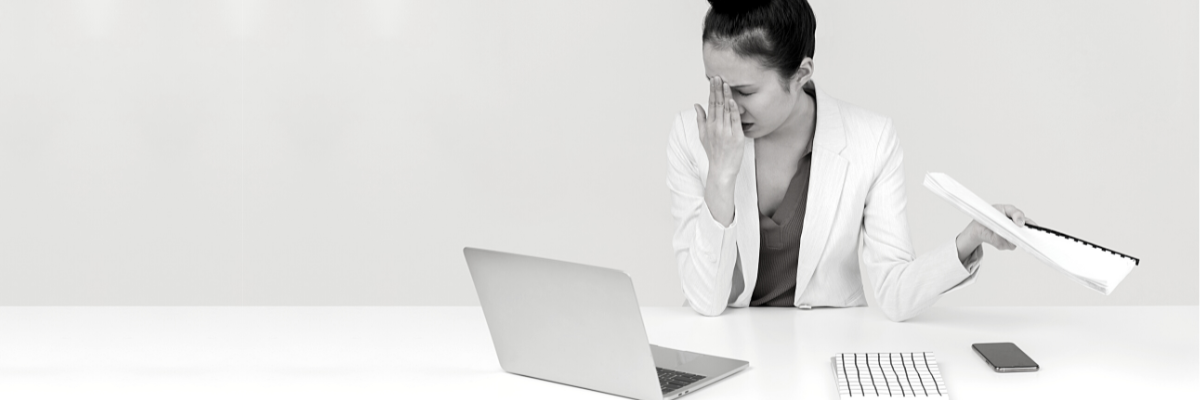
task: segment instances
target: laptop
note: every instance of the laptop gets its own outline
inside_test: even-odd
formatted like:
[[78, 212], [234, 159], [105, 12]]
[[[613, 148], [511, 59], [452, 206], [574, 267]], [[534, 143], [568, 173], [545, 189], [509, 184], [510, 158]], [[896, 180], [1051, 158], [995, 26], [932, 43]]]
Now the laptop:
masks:
[[567, 262], [467, 247], [464, 253], [501, 366], [506, 372], [635, 399], [676, 399], [747, 368], [749, 362], [667, 348], [649, 344], [631, 278], [622, 271]]

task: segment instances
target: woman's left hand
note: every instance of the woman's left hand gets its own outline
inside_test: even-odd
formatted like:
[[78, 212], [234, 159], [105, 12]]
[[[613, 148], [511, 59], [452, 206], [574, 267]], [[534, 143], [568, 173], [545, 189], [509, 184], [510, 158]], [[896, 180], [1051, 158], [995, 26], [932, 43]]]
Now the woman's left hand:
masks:
[[[977, 221], [973, 220], [956, 239], [960, 260], [965, 260], [981, 243], [987, 243], [1000, 250], [1013, 250], [1016, 246]], [[1037, 224], [1025, 216], [1023, 212], [1014, 206], [1006, 204], [995, 204], [994, 207], [1015, 222], [1018, 227], [1023, 227], [1027, 223]]]

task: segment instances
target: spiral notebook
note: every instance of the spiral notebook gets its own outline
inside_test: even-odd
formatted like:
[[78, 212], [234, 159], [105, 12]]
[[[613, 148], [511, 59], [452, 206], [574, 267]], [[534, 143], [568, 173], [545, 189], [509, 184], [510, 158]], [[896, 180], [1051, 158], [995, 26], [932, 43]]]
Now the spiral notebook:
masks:
[[936, 359], [931, 351], [918, 353], [841, 353], [832, 357], [833, 367], [839, 393], [840, 399], [905, 398], [926, 398], [949, 399], [949, 392], [939, 370]]
[[1029, 252], [1042, 261], [1087, 287], [1107, 295], [1138, 265], [1139, 259], [1051, 229], [1026, 223], [1024, 227], [1019, 227], [1001, 212], [950, 177], [941, 173], [927, 173], [924, 182], [924, 186], [944, 199], [957, 206], [977, 221], [1013, 244]]

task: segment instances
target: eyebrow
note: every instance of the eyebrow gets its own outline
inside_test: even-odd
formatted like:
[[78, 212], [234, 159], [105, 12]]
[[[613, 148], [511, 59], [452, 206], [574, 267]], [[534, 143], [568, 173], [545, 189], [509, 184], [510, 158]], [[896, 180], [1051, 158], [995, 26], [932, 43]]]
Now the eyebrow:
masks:
[[[745, 88], [750, 86], [754, 86], [751, 84], [743, 84], [741, 85], [731, 85], [730, 88], [733, 89], [738, 89]], [[710, 80], [712, 78], [706, 76], [706, 80]]]

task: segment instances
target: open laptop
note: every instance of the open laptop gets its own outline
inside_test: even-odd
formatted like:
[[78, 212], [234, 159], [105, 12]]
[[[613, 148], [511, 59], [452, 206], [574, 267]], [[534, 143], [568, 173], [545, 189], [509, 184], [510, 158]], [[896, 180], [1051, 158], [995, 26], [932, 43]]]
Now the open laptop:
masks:
[[745, 369], [748, 362], [649, 345], [631, 279], [626, 273], [618, 270], [467, 247], [464, 253], [501, 366], [507, 372], [630, 398], [649, 400], [677, 398]]

